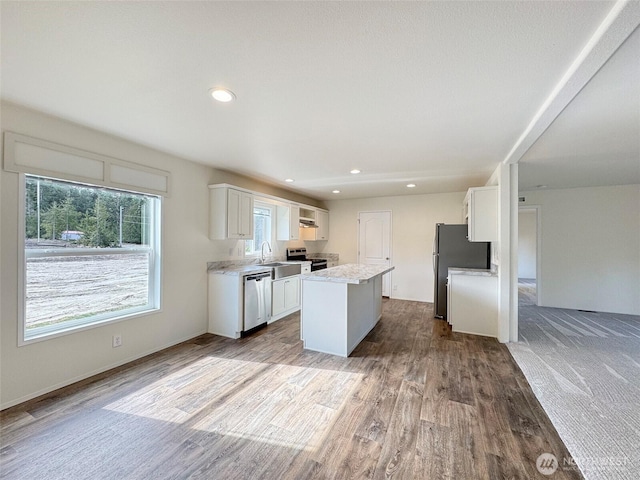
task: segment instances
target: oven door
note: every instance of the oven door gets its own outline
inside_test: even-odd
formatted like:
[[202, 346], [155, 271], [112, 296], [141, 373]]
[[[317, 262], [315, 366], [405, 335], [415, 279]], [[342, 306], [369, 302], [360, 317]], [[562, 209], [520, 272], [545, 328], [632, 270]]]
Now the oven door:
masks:
[[314, 261], [313, 260], [311, 267], [311, 271], [316, 271], [324, 269], [328, 268], [327, 267], [327, 261], [325, 260], [323, 260], [318, 262]]

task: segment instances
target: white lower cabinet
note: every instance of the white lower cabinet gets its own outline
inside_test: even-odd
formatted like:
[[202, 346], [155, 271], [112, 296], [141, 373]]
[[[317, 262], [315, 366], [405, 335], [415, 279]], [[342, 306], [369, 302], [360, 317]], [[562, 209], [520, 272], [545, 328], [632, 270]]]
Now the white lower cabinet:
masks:
[[228, 275], [208, 273], [208, 333], [210, 333], [231, 338], [240, 338], [243, 327], [243, 302], [244, 298], [243, 281], [243, 276]]
[[300, 309], [300, 280], [299, 276], [292, 276], [277, 280], [272, 282], [272, 310], [271, 323]]
[[448, 305], [447, 320], [451, 325], [454, 332], [468, 333], [493, 337], [497, 337], [498, 331], [498, 278], [494, 275], [482, 275], [452, 274], [450, 270], [448, 278]]

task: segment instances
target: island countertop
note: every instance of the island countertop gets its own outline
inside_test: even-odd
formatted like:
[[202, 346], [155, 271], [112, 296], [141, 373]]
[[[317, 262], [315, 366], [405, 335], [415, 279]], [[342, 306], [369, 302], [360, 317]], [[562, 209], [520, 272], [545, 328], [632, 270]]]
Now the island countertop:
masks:
[[346, 264], [301, 275], [300, 278], [304, 280], [339, 283], [358, 284], [368, 283], [369, 281], [377, 276], [382, 275], [391, 271], [395, 268], [394, 266], [351, 264]]

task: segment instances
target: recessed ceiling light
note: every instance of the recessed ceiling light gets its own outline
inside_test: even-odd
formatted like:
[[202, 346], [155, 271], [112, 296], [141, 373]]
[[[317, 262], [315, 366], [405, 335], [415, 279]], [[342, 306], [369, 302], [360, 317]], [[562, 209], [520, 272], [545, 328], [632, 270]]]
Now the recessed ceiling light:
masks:
[[354, 169], [349, 172], [352, 174], [357, 174], [361, 173], [361, 171], [357, 169]]
[[284, 180], [286, 181], [284, 182], [290, 183], [294, 182], [294, 179], [288, 178]]
[[341, 193], [340, 192], [340, 190], [333, 190], [332, 193], [337, 194]]
[[227, 103], [232, 101], [236, 98], [235, 94], [231, 91], [225, 88], [221, 87], [214, 87], [209, 91], [212, 97], [216, 100], [220, 102]]
[[408, 188], [412, 188], [416, 187], [416, 184], [410, 183], [405, 186]]

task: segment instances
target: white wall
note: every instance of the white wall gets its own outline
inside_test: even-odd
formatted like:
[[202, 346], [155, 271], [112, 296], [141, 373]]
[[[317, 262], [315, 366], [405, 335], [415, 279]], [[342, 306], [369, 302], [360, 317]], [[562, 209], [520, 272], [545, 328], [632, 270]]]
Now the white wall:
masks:
[[327, 205], [330, 212], [330, 237], [323, 251], [340, 254], [340, 263], [357, 263], [358, 212], [392, 210], [392, 264], [396, 267], [392, 274], [391, 298], [433, 302], [434, 280], [431, 255], [436, 223], [462, 223], [462, 205], [465, 193], [456, 193], [371, 198], [351, 200], [328, 201]]
[[[4, 408], [204, 333], [207, 325], [207, 261], [229, 258], [239, 242], [213, 241], [208, 240], [208, 184], [227, 182], [275, 195], [286, 196], [287, 192], [191, 162], [87, 128], [8, 103], [2, 102], [1, 107], [1, 129], [31, 136], [112, 157], [158, 168], [172, 172], [171, 197], [164, 199], [162, 207], [163, 254], [162, 312], [95, 328], [20, 347], [17, 346], [18, 260], [18, 204], [19, 175], [0, 170], [1, 237], [0, 242], [0, 281], [2, 285], [0, 301], [0, 374], [0, 407]], [[123, 346], [115, 349], [110, 345], [113, 333], [122, 333]], [[308, 199], [291, 194], [291, 200], [314, 202]]]
[[536, 234], [537, 230], [536, 225], [536, 210], [520, 210], [518, 224], [518, 278], [532, 279], [536, 279]]
[[640, 185], [581, 188], [528, 192], [520, 193], [526, 197], [525, 205], [541, 205], [541, 266], [539, 292], [540, 305], [545, 306], [640, 315]]
[[492, 242], [492, 267], [496, 267], [498, 272], [498, 340], [503, 343], [509, 341], [518, 342], [518, 311], [517, 266], [518, 232], [518, 163], [508, 165], [500, 163], [495, 169], [485, 185], [498, 185], [498, 242]]

